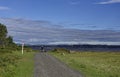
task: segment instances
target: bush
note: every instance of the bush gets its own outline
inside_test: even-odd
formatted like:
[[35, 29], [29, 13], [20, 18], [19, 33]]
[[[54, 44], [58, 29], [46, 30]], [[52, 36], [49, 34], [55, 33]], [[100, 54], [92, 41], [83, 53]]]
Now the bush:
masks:
[[3, 77], [14, 77], [15, 73], [15, 71], [14, 71], [17, 66], [18, 61], [21, 57], [17, 55], [9, 53], [5, 53], [1, 55], [0, 56], [0, 77], [2, 76]]
[[56, 49], [52, 50], [52, 52], [63, 53], [69, 53], [71, 52], [67, 49], [63, 48], [54, 48]]

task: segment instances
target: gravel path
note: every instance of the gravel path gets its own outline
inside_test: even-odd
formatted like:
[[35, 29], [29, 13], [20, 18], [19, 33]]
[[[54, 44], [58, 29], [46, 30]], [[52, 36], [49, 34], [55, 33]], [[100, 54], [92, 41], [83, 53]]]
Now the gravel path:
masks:
[[35, 58], [35, 66], [34, 73], [34, 77], [82, 77], [80, 73], [69, 68], [63, 63], [58, 60], [52, 56], [46, 53], [38, 53], [36, 54], [34, 60]]

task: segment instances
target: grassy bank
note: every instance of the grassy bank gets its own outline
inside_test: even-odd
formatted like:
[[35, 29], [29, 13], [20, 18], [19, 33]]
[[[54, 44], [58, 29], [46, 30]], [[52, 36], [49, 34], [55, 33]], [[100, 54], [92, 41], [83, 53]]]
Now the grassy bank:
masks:
[[27, 52], [22, 55], [21, 53], [17, 53], [20, 54], [22, 58], [20, 59], [17, 66], [19, 66], [15, 69], [15, 73], [16, 72], [14, 77], [33, 77], [34, 65], [34, 59], [33, 61], [34, 53], [36, 52]]
[[[9, 49], [8, 53], [6, 48], [5, 50], [7, 51], [5, 53], [1, 52], [0, 53], [0, 77], [33, 77], [34, 60], [33, 59], [35, 52], [33, 52], [33, 51], [29, 49], [29, 51], [27, 48], [22, 56], [21, 51], [11, 51], [13, 50], [10, 51]], [[3, 49], [1, 50], [0, 48], [0, 51], [3, 51]]]
[[64, 55], [59, 52], [60, 53], [56, 52], [51, 52], [50, 54], [54, 55], [57, 58], [64, 62], [72, 68], [79, 71], [85, 75], [85, 77], [120, 77], [120, 52], [77, 52], [69, 54], [70, 53], [65, 53]]

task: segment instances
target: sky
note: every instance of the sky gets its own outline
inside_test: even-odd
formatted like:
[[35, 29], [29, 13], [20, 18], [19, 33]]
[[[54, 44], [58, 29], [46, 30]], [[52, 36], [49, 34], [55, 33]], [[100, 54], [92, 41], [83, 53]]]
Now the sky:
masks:
[[[18, 34], [15, 33], [19, 31], [20, 27], [21, 28], [24, 30], [22, 34], [21, 39], [24, 40], [28, 39], [27, 36], [22, 35], [23, 33], [24, 35], [26, 31], [30, 32], [31, 29], [29, 28], [33, 27], [32, 30], [34, 30], [32, 31], [38, 30], [38, 31], [36, 35], [36, 31], [30, 38], [30, 34], [28, 34], [31, 42], [27, 42], [25, 43], [36, 44], [56, 44], [56, 43], [60, 44], [67, 43], [65, 44], [71, 43], [69, 44], [73, 43], [74, 44], [83, 42], [83, 43], [98, 44], [120, 44], [118, 39], [120, 39], [119, 35], [120, 27], [120, 0], [0, 0], [0, 23], [2, 23], [6, 25], [9, 29], [8, 29], [16, 42], [21, 42], [16, 40], [20, 40]], [[49, 34], [48, 37], [43, 37], [44, 33]], [[91, 31], [89, 30], [94, 30], [93, 34], [87, 34]], [[49, 39], [53, 39], [53, 36], [58, 37], [60, 37], [56, 39], [52, 40]], [[92, 38], [92, 37], [97, 34], [97, 38]], [[75, 39], [78, 38], [80, 39], [76, 41], [71, 39]], [[35, 27], [32, 25], [36, 25], [37, 29], [33, 29]], [[62, 33], [60, 33], [61, 31], [66, 32], [66, 34]], [[102, 33], [106, 35], [107, 36], [101, 36]], [[38, 37], [39, 32], [42, 35]], [[39, 31], [39, 30], [44, 29], [46, 29], [43, 31]], [[74, 36], [70, 35], [70, 33], [73, 33]], [[61, 28], [57, 31], [55, 30], [59, 28]], [[111, 34], [111, 36], [109, 35], [107, 35], [107, 33]], [[113, 34], [117, 36], [112, 37]], [[84, 37], [84, 38], [80, 38], [80, 36]], [[52, 31], [54, 34], [54, 35], [51, 33]], [[87, 35], [87, 36], [82, 35], [84, 34]], [[81, 31], [81, 30], [85, 30], [82, 32]], [[80, 34], [80, 32], [83, 33], [83, 34]], [[34, 35], [34, 38], [31, 38], [33, 37]], [[110, 38], [109, 39], [109, 40], [106, 39]], [[116, 41], [117, 38], [117, 43]]]

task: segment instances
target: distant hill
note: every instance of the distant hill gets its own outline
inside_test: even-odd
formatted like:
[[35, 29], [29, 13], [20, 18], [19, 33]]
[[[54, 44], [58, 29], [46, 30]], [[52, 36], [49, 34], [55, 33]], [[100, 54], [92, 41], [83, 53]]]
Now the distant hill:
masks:
[[[44, 48], [44, 49], [48, 51], [52, 50], [56, 48], [64, 48], [69, 50], [82, 51], [120, 51], [120, 45], [91, 45], [87, 44], [85, 45], [44, 45]], [[28, 45], [32, 48], [38, 50], [40, 50], [41, 46], [43, 46], [43, 45]]]

